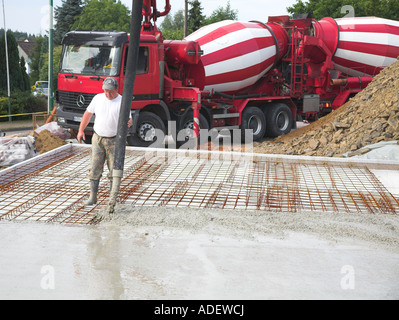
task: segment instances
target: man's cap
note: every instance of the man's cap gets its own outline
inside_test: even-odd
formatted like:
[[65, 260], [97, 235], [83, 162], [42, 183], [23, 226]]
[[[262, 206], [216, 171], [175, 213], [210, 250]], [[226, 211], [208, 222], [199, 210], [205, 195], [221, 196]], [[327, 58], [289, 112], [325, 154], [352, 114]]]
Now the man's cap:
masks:
[[118, 83], [116, 79], [115, 78], [107, 77], [103, 82], [103, 87], [102, 85], [103, 90], [113, 90], [118, 88]]

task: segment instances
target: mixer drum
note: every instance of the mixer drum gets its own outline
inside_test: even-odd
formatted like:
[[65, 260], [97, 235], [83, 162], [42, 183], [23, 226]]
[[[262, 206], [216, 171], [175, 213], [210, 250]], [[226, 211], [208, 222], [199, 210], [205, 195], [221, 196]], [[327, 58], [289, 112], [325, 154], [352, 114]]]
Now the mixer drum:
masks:
[[[391, 20], [374, 17], [360, 17], [358, 18], [346, 18], [338, 19], [324, 18], [315, 24], [316, 36], [321, 38], [330, 44], [330, 50], [334, 53], [333, 60], [336, 69], [351, 76], [373, 76], [377, 74], [384, 68], [396, 61], [399, 54], [399, 22]], [[336, 30], [338, 27], [338, 41], [332, 41], [332, 25]]]
[[203, 90], [212, 91], [212, 90], [227, 93], [234, 93], [251, 86], [270, 70], [287, 49], [287, 39], [277, 40], [271, 27], [261, 23], [242, 22], [232, 21], [222, 21], [202, 28], [185, 38], [185, 40], [198, 42], [203, 52], [200, 63], [194, 66], [190, 66], [189, 77], [193, 79], [196, 86]]

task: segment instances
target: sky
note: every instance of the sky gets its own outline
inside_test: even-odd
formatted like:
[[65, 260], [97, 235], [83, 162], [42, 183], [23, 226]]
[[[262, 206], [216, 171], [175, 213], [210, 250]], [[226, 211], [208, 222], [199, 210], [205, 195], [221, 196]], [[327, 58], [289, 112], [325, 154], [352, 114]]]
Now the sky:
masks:
[[[6, 28], [15, 31], [26, 32], [30, 34], [45, 34], [49, 27], [49, 0], [2, 0], [0, 10], [0, 28], [4, 28], [3, 9], [3, 1], [4, 3]], [[238, 10], [238, 20], [243, 21], [257, 20], [258, 21], [267, 22], [268, 16], [283, 15], [287, 14], [286, 8], [297, 2], [296, 0], [230, 0], [232, 9]], [[214, 0], [200, 0], [203, 10], [204, 15], [208, 16], [216, 9], [221, 6], [226, 7], [227, 0], [220, 1]], [[185, 0], [170, 0], [172, 8], [172, 14], [181, 9], [184, 9]], [[163, 11], [165, 1], [159, 0], [157, 2], [159, 11]], [[132, 0], [120, 0], [131, 10]], [[53, 0], [53, 6], [57, 7], [62, 5], [62, 0]], [[157, 21], [159, 26], [161, 21]]]

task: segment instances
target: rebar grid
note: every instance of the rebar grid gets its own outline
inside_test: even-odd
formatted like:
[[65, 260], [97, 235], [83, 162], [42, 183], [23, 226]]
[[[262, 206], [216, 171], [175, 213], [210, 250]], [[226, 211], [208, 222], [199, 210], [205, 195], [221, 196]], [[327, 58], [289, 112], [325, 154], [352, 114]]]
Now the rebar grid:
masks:
[[[134, 206], [154, 206], [235, 209], [281, 212], [323, 212], [330, 213], [339, 212], [348, 213], [397, 214], [399, 210], [399, 196], [391, 194], [373, 173], [374, 164], [339, 161], [313, 160], [291, 157], [276, 157], [235, 153], [158, 151], [134, 148], [127, 148], [124, 173], [118, 197], [118, 203]], [[109, 182], [106, 178], [101, 179], [97, 205], [85, 207], [84, 202], [89, 194], [87, 174], [90, 166], [90, 150], [87, 146], [71, 145], [0, 172], [0, 220], [30, 220], [47, 222], [91, 224], [96, 214], [107, 207], [109, 192]], [[392, 165], [388, 166], [380, 165], [386, 170], [398, 170], [399, 166]]]

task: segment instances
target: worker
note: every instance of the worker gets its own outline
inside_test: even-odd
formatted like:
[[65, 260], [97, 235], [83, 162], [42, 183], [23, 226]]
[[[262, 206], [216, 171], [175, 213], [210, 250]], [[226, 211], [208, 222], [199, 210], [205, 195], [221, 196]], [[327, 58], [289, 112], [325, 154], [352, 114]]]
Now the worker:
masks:
[[[114, 161], [115, 146], [118, 124], [122, 98], [117, 91], [118, 87], [118, 83], [116, 79], [109, 77], [104, 80], [102, 87], [104, 92], [96, 95], [87, 108], [82, 118], [77, 137], [78, 142], [81, 143], [81, 139], [85, 140], [85, 135], [84, 131], [94, 114], [95, 114], [94, 127], [94, 131], [92, 139], [92, 143], [91, 166], [88, 177], [90, 181], [90, 196], [85, 205], [94, 205], [97, 201], [97, 197], [99, 182], [103, 172], [105, 160], [109, 171], [108, 177], [111, 181], [112, 187], [112, 172]], [[132, 124], [131, 116], [128, 122], [129, 128]]]

